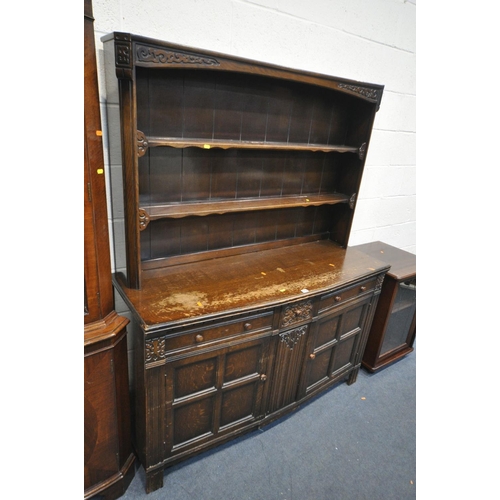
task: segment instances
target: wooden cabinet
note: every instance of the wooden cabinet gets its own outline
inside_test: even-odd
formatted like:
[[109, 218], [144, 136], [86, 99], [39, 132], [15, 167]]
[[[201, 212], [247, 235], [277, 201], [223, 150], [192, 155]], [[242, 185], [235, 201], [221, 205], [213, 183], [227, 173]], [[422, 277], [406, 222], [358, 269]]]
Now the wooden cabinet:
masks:
[[105, 321], [85, 328], [84, 354], [84, 499], [96, 497], [111, 500], [118, 498], [125, 492], [134, 475], [135, 457], [132, 450], [126, 334], [127, 319], [115, 314], [108, 315]]
[[182, 459], [283, 416], [314, 395], [340, 381], [355, 382], [376, 303], [388, 265], [347, 246], [374, 117], [380, 103], [383, 87], [263, 64], [221, 54], [197, 50], [126, 33], [114, 33], [103, 37], [109, 96], [117, 96], [121, 123], [110, 121], [110, 128], [121, 131], [122, 189], [113, 193], [115, 203], [123, 202], [125, 264], [113, 277], [114, 284], [131, 311], [134, 346], [133, 374], [135, 423], [134, 444], [146, 472], [146, 491], [162, 487], [164, 469]]
[[413, 351], [413, 345], [416, 333], [416, 255], [378, 241], [358, 246], [356, 248], [391, 265], [384, 282], [363, 358], [362, 365], [371, 372], [375, 372], [395, 362]]
[[91, 0], [84, 0], [84, 119], [85, 123], [84, 146], [84, 455], [84, 499], [95, 497], [111, 500], [123, 495], [134, 474], [135, 457], [132, 450], [126, 332], [126, 327], [129, 321], [114, 311], [108, 231], [108, 225], [97, 78], [92, 9]]

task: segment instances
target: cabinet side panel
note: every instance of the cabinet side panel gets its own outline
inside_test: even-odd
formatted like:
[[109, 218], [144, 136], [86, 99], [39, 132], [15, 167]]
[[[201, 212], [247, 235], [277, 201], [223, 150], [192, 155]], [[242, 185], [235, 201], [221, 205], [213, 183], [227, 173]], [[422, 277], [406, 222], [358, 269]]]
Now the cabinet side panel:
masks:
[[163, 461], [166, 455], [167, 430], [166, 419], [167, 398], [166, 389], [166, 377], [165, 366], [146, 369], [145, 383], [147, 388], [146, 401], [147, 412], [146, 415], [146, 436], [147, 458], [146, 467], [151, 467]]

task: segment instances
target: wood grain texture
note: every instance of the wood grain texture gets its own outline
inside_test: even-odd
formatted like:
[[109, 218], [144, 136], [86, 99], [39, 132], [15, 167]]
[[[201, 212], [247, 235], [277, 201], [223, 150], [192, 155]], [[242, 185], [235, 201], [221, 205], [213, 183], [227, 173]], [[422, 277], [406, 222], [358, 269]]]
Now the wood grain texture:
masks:
[[351, 281], [366, 276], [374, 275], [385, 269], [386, 265], [352, 249], [343, 249], [328, 240], [247, 254], [245, 259], [235, 256], [183, 265], [145, 273], [142, 290], [128, 289], [118, 274], [115, 279], [124, 298], [142, 319], [147, 330], [158, 328], [164, 324], [180, 322], [186, 324], [196, 319], [266, 307], [306, 297], [310, 294], [347, 284]]
[[84, 322], [84, 499], [98, 497], [108, 500], [113, 500], [123, 495], [134, 475], [135, 456], [132, 450], [126, 330], [129, 320], [118, 315], [114, 310], [108, 226], [108, 220], [102, 137], [92, 5], [91, 0], [84, 0], [84, 279], [85, 307]]
[[106, 53], [116, 50], [115, 71], [121, 82], [120, 91], [126, 229], [127, 273], [114, 275], [114, 285], [130, 308], [133, 319], [134, 356], [135, 444], [146, 474], [146, 489], [149, 493], [163, 485], [163, 469], [280, 417], [337, 382], [356, 380], [372, 316], [388, 264], [347, 246], [375, 115], [384, 87], [300, 71], [172, 44], [125, 33], [115, 33], [103, 38]]

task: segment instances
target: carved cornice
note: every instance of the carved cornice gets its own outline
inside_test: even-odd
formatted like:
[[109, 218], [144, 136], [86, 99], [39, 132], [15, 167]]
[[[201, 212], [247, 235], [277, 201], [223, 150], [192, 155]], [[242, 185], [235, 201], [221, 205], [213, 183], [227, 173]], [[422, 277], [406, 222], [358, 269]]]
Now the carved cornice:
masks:
[[292, 350], [299, 341], [303, 335], [307, 332], [308, 324], [303, 326], [299, 327], [289, 331], [280, 333], [279, 336], [281, 342], [285, 343], [288, 348]]
[[145, 363], [151, 363], [162, 360], [166, 358], [166, 342], [165, 338], [158, 338], [154, 339], [145, 341]]
[[185, 52], [168, 50], [140, 45], [137, 45], [135, 53], [137, 62], [144, 62], [148, 63], [172, 65], [172, 64], [191, 65], [200, 65], [219, 66], [220, 64], [218, 60], [214, 58]]
[[358, 94], [366, 98], [375, 102], [378, 100], [379, 95], [377, 89], [374, 89], [350, 84], [338, 83], [338, 88], [345, 89]]
[[312, 312], [313, 306], [311, 300], [304, 302], [290, 305], [285, 307], [283, 314], [281, 326], [284, 327], [312, 318]]

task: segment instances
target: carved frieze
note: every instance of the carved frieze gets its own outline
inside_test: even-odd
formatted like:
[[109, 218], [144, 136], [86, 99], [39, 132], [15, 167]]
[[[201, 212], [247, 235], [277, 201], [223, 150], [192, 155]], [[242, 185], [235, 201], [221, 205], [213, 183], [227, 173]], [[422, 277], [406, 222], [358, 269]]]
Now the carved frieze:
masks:
[[307, 331], [308, 325], [304, 325], [295, 329], [280, 333], [279, 336], [281, 342], [285, 343], [287, 347], [291, 350], [293, 350], [294, 346], [298, 343], [301, 338]]
[[312, 318], [312, 310], [313, 308], [312, 301], [307, 301], [296, 304], [292, 304], [285, 307], [282, 318], [281, 326], [284, 327]]
[[218, 66], [220, 63], [214, 58], [185, 52], [162, 49], [140, 45], [137, 45], [136, 50], [136, 57], [138, 62], [145, 62], [159, 64], [188, 64], [201, 65]]
[[373, 89], [365, 87], [350, 84], [338, 83], [339, 88], [345, 89], [356, 93], [361, 95], [366, 98], [377, 102], [378, 97], [378, 93], [377, 89]]

